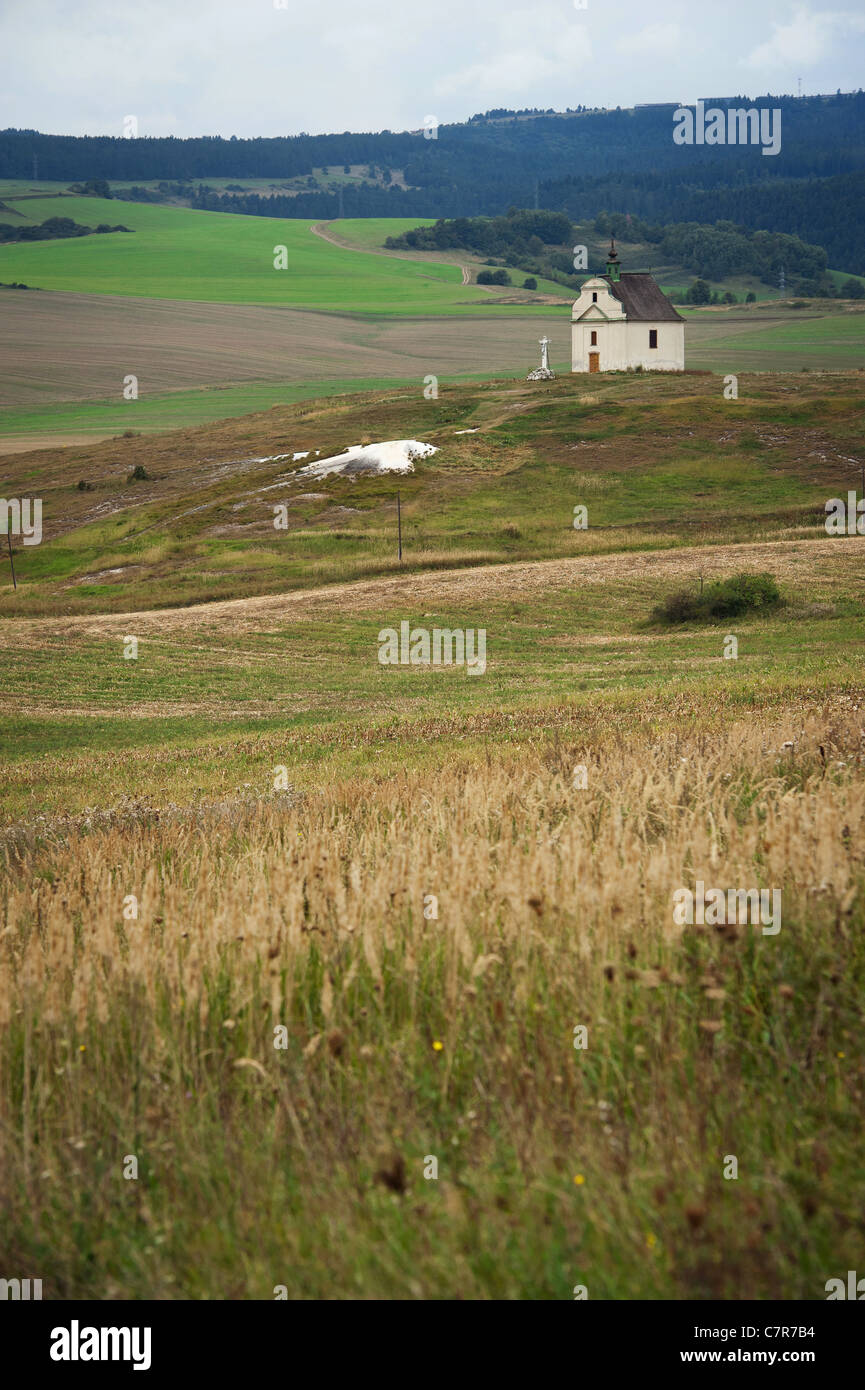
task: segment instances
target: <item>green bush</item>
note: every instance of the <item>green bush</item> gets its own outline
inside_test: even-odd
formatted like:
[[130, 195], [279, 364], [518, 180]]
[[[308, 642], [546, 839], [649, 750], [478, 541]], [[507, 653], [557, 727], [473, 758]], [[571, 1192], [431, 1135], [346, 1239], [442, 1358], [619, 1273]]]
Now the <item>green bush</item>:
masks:
[[742, 573], [706, 586], [703, 591], [681, 590], [671, 594], [653, 609], [653, 619], [668, 624], [734, 618], [749, 612], [771, 611], [782, 603], [781, 595], [775, 580], [769, 573]]

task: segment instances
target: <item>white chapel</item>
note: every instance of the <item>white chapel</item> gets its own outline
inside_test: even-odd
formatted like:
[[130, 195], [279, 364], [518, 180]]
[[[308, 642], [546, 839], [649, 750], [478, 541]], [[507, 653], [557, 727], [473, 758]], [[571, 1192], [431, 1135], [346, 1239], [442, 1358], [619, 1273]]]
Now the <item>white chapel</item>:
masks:
[[615, 242], [611, 241], [605, 275], [592, 276], [584, 282], [572, 310], [572, 372], [622, 371], [639, 367], [645, 370], [683, 371], [685, 366], [684, 321], [649, 273], [621, 273]]

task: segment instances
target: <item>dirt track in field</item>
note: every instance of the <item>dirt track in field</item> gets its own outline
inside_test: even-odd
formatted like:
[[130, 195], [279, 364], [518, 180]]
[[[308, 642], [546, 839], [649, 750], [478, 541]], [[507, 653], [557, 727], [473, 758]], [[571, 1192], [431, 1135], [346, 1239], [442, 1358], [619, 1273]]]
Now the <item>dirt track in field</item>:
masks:
[[851, 559], [860, 567], [865, 554], [865, 537], [852, 537], [740, 543], [504, 564], [392, 576], [172, 609], [147, 610], [135, 613], [21, 619], [7, 618], [0, 627], [0, 648], [27, 635], [110, 636], [133, 631], [139, 636], [218, 627], [235, 633], [262, 630], [262, 624], [300, 622], [338, 611], [347, 614], [385, 611], [402, 602], [413, 612], [432, 604], [500, 602], [514, 596], [573, 588], [577, 599], [579, 586], [634, 583], [642, 588], [650, 581], [673, 582], [700, 570], [708, 577], [738, 569], [769, 569], [778, 580], [804, 584], [810, 578], [842, 573], [851, 580]]
[[[347, 239], [341, 237], [333, 231], [333, 222], [320, 222], [310, 228], [312, 233], [333, 245], [342, 249], [361, 251], [365, 253], [417, 261], [423, 259], [453, 265], [461, 271], [463, 287], [471, 282], [470, 268], [466, 263], [453, 261], [446, 256], [426, 253], [420, 256], [416, 251], [401, 252], [384, 248], [361, 247]], [[484, 286], [477, 286], [479, 293], [489, 293]]]
[[552, 340], [554, 361], [569, 357], [570, 317], [561, 310], [547, 318], [508, 318], [492, 312], [488, 318], [401, 318], [373, 320], [276, 307], [228, 305], [65, 293], [3, 290], [0, 300], [0, 406], [27, 407], [58, 401], [121, 397], [124, 375], [136, 374], [142, 395], [217, 384], [368, 377], [418, 378], [462, 372], [529, 371], [536, 361], [538, 339], [544, 331]]

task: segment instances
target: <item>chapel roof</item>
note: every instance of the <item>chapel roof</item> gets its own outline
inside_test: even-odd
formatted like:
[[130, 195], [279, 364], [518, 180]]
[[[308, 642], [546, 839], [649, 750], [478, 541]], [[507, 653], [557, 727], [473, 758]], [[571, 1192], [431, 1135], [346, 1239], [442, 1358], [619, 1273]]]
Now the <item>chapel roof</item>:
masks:
[[622, 303], [629, 321], [678, 321], [683, 318], [663, 293], [652, 275], [647, 272], [622, 272], [616, 281], [609, 276], [601, 276], [608, 284], [613, 295]]

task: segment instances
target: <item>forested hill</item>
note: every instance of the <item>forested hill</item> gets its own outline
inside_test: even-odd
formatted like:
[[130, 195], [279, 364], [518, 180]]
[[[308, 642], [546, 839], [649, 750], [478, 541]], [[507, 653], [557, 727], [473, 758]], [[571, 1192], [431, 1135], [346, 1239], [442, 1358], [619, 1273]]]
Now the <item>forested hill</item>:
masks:
[[[826, 248], [831, 262], [865, 272], [865, 92], [822, 97], [711, 98], [705, 107], [756, 107], [781, 110], [781, 146], [778, 154], [764, 154], [759, 145], [686, 145], [673, 142], [675, 104], [620, 110], [529, 113], [491, 112], [462, 124], [439, 126], [433, 139], [418, 133], [358, 133], [254, 139], [67, 137], [12, 130], [0, 132], [0, 178], [33, 178], [35, 158], [40, 180], [178, 181], [205, 184], [209, 178], [311, 179], [312, 188], [269, 198], [247, 193], [232, 195], [203, 188], [194, 194], [196, 206], [283, 216], [406, 216], [449, 217], [503, 214], [509, 206], [538, 205], [582, 218], [610, 208], [661, 221], [733, 219], [741, 225], [794, 233]], [[363, 165], [377, 176], [337, 188], [314, 171], [339, 171]]]

